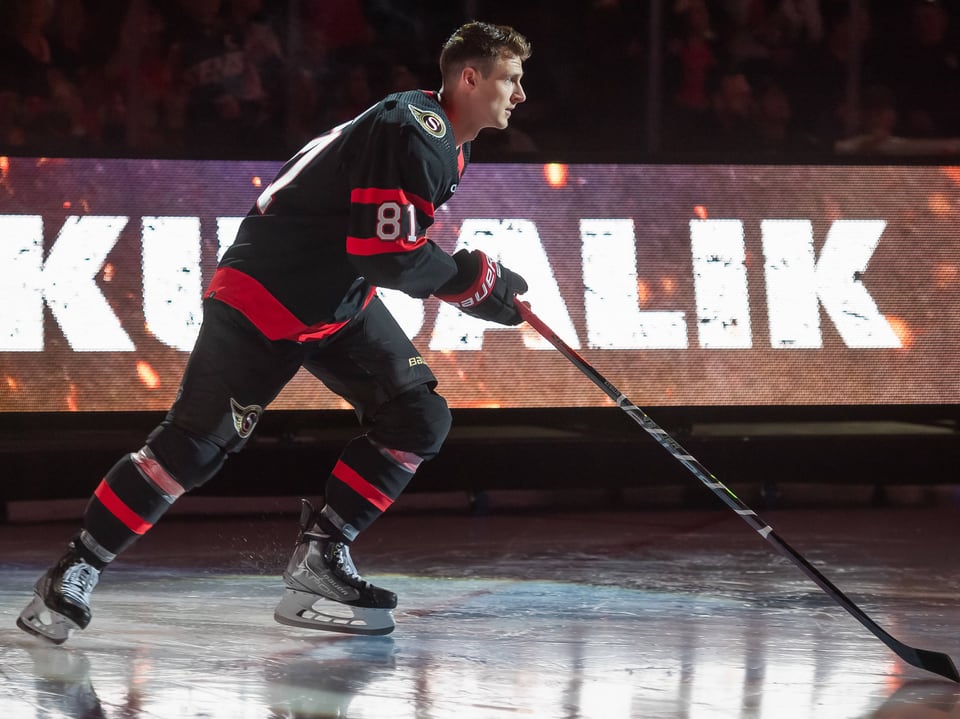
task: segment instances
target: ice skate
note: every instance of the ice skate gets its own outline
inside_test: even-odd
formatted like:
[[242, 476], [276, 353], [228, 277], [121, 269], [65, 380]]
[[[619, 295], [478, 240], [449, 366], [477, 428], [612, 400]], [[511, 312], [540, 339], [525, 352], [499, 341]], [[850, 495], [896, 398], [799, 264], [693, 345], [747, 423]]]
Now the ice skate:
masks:
[[84, 629], [91, 621], [90, 596], [99, 579], [100, 572], [77, 554], [72, 543], [66, 554], [35, 583], [34, 597], [18, 617], [17, 624], [22, 630], [57, 644], [63, 644], [75, 629]]
[[375, 635], [389, 634], [395, 628], [392, 611], [396, 607], [397, 599], [394, 593], [375, 586], [361, 578], [351, 558], [348, 545], [330, 538], [317, 527], [316, 521], [318, 514], [307, 501], [303, 500], [300, 522], [301, 529], [296, 547], [283, 576], [285, 586], [284, 595], [275, 610], [275, 621], [286, 625], [354, 634]]

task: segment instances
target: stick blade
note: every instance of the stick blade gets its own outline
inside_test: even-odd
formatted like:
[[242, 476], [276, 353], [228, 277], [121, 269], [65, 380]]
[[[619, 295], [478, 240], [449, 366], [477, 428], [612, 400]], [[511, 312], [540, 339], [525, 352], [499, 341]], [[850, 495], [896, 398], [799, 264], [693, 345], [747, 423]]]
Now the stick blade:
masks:
[[943, 653], [920, 649], [915, 649], [916, 661], [909, 662], [918, 667], [939, 675], [958, 683], [960, 683], [960, 674], [951, 658], [947, 655]]

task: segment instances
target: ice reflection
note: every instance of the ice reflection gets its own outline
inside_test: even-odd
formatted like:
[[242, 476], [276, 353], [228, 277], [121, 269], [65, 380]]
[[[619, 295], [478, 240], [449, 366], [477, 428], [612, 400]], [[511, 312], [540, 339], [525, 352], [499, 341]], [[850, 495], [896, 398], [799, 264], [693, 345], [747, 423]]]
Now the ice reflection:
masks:
[[[89, 719], [312, 719], [337, 716], [358, 719], [781, 719], [960, 719], [960, 686], [926, 677], [921, 671], [901, 664], [884, 646], [788, 567], [782, 569], [759, 551], [753, 556], [721, 547], [706, 553], [697, 535], [695, 553], [678, 542], [665, 548], [605, 549], [603, 554], [541, 554], [529, 562], [510, 543], [501, 553], [440, 550], [431, 541], [428, 557], [414, 547], [404, 556], [430, 573], [370, 574], [370, 579], [399, 593], [398, 631], [387, 637], [355, 637], [311, 632], [274, 624], [271, 614], [281, 588], [279, 577], [262, 575], [262, 566], [235, 574], [189, 566], [191, 547], [163, 569], [147, 570], [131, 563], [111, 569], [97, 589], [92, 627], [60, 648], [42, 646], [12, 626], [41, 565], [33, 560], [0, 563], [0, 719], [80, 718]], [[905, 571], [886, 574], [833, 558], [832, 572], [845, 567], [844, 586], [885, 626], [911, 644], [950, 652], [960, 609], [949, 597], [924, 595]], [[741, 572], [744, 565], [763, 567], [762, 575]]]

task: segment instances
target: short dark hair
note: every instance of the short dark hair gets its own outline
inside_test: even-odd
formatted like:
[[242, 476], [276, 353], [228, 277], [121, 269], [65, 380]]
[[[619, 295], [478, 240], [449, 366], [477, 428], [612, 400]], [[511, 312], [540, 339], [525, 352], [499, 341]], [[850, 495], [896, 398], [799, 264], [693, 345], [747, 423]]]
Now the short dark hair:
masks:
[[440, 57], [440, 67], [442, 78], [447, 79], [450, 75], [460, 73], [465, 66], [475, 64], [483, 76], [488, 75], [495, 61], [505, 55], [515, 56], [524, 61], [531, 56], [531, 46], [529, 41], [512, 27], [475, 21], [466, 24], [457, 29], [444, 44]]

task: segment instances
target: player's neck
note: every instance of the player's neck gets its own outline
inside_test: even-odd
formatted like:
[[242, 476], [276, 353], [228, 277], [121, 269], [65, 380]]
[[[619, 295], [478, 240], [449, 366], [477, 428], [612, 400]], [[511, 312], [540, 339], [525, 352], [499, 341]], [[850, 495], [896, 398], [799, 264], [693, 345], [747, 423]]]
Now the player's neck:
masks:
[[462, 122], [462, 118], [450, 95], [447, 95], [442, 88], [437, 94], [437, 99], [451, 123], [454, 135], [454, 139], [455, 145], [459, 148], [465, 143], [475, 139], [479, 131], [479, 129], [469, 127]]

